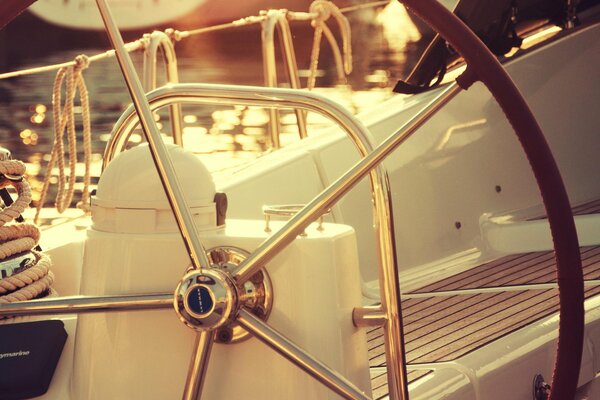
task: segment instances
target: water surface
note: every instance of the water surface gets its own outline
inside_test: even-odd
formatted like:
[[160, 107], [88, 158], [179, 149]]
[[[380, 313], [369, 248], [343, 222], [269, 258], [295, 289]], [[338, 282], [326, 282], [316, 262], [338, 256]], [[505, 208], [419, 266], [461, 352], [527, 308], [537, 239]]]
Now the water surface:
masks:
[[[323, 44], [321, 51], [318, 85], [326, 89], [319, 89], [356, 113], [392, 95], [390, 87], [405, 72], [406, 50], [391, 42], [376, 12], [371, 10], [353, 17], [354, 72], [343, 82], [337, 81], [330, 50]], [[0, 81], [0, 143], [11, 150], [13, 156], [26, 162], [31, 184], [35, 191], [39, 191], [54, 140], [52, 110], [52, 87], [56, 71], [38, 74]], [[270, 147], [267, 131], [268, 114], [263, 109], [234, 106], [188, 106], [184, 107], [185, 142], [187, 147], [207, 157], [210, 168], [214, 170], [238, 164], [255, 157]], [[259, 26], [254, 26], [196, 36], [176, 43], [180, 82], [193, 82], [262, 85], [263, 79]], [[93, 55], [105, 51], [108, 47], [102, 32], [91, 33], [63, 30], [32, 20], [32, 16], [24, 16], [23, 26], [11, 27], [0, 36], [5, 71], [58, 63], [74, 59], [79, 54]], [[100, 160], [113, 125], [131, 101], [116, 61], [112, 58], [92, 63], [83, 73], [89, 92], [91, 114], [94, 184], [100, 171]], [[307, 23], [292, 23], [296, 53], [303, 86], [308, 69], [313, 30]], [[298, 140], [294, 114], [282, 114], [282, 144]], [[314, 115], [309, 115], [310, 131], [328, 123]], [[168, 134], [167, 114], [161, 111], [159, 123]], [[81, 145], [79, 143], [77, 176], [83, 172]], [[77, 107], [78, 136], [81, 141], [81, 109]], [[142, 55], [134, 52], [133, 59], [141, 72]], [[279, 64], [279, 79], [285, 87], [285, 72]], [[164, 71], [159, 64], [159, 79], [163, 82]], [[48, 30], [48, 43], [44, 44], [44, 29]], [[142, 135], [134, 135], [133, 142], [141, 142]], [[47, 205], [53, 204], [53, 196], [48, 196]], [[404, 45], [413, 38], [404, 36]], [[19, 35], [18, 41], [11, 35]], [[134, 35], [129, 33], [127, 39]]]

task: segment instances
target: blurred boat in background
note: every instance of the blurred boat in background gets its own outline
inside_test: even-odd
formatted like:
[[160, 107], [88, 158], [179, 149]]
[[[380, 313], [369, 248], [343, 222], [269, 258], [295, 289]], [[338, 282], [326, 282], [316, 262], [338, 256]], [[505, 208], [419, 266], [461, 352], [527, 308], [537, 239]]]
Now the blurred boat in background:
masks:
[[[231, 2], [214, 0], [114, 0], [110, 3], [117, 22], [122, 30], [147, 28], [179, 20], [189, 21], [196, 25], [201, 25], [227, 22], [257, 14], [262, 10], [283, 8], [290, 9], [308, 9], [312, 1], [306, 0], [249, 0], [238, 2], [233, 7]], [[88, 30], [99, 30], [104, 28], [94, 0], [37, 0], [28, 10], [44, 21], [57, 25], [70, 28]], [[335, 1], [337, 6], [344, 6], [350, 4], [351, 0]]]

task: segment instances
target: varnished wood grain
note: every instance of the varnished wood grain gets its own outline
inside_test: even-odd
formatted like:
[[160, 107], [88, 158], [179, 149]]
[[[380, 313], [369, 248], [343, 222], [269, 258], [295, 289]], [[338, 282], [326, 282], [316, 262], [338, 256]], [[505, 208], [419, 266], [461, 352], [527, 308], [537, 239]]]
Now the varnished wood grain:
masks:
[[[557, 312], [559, 306], [557, 289], [528, 290], [410, 299], [403, 302], [403, 312], [407, 363], [430, 363], [454, 360], [534, 322]], [[415, 291], [419, 293], [524, 284], [556, 282], [554, 253], [550, 251], [507, 256], [423, 287]], [[600, 279], [600, 246], [581, 247], [582, 262], [585, 279]], [[370, 362], [371, 367], [385, 367], [384, 343], [381, 328], [367, 331]], [[385, 373], [372, 376], [372, 386], [377, 399], [385, 397], [387, 390]], [[409, 372], [409, 382], [418, 379], [432, 372], [419, 370]], [[585, 291], [586, 298], [600, 294], [600, 287], [587, 287]]]

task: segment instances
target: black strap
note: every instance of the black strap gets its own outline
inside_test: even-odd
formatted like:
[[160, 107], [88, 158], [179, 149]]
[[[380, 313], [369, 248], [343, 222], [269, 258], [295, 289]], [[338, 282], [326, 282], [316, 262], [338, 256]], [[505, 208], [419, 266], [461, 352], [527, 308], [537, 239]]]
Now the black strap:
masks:
[[439, 85], [443, 79], [445, 75], [446, 71], [446, 65], [445, 60], [441, 64], [438, 72], [436, 81], [432, 84], [428, 85], [414, 85], [402, 80], [398, 81], [393, 90], [393, 91], [397, 93], [410, 94], [416, 94], [424, 92], [429, 90]]

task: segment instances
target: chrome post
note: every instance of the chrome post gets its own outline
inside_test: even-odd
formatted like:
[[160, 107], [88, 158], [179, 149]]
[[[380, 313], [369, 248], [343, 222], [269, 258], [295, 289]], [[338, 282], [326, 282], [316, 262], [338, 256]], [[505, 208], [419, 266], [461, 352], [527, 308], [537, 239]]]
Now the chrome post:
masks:
[[166, 194], [172, 209], [187, 250], [194, 268], [199, 269], [207, 268], [209, 264], [205, 251], [200, 241], [197, 229], [185, 199], [172, 162], [162, 139], [143, 89], [113, 17], [105, 0], [96, 0], [100, 12], [105, 25], [106, 31], [113, 46], [121, 69], [148, 143], [150, 151]]
[[144, 43], [142, 85], [145, 91], [148, 92], [156, 88], [157, 72], [156, 64], [157, 60], [156, 54], [158, 45], [157, 41], [151, 39], [151, 34], [145, 33], [141, 39]]
[[566, 16], [564, 25], [565, 29], [571, 29], [575, 28], [577, 22], [577, 18], [576, 9], [578, 1], [576, 0], [567, 0], [566, 9]]
[[[277, 27], [279, 34], [289, 81], [290, 87], [294, 89], [301, 89], [292, 36], [287, 17], [287, 10], [283, 9], [281, 10], [269, 10], [264, 13], [265, 18], [262, 23], [262, 43], [263, 65], [265, 81], [265, 86], [270, 87], [277, 87], [278, 83], [276, 68], [276, 61], [274, 41], [275, 28]], [[274, 148], [280, 148], [280, 130], [281, 126], [278, 111], [270, 108], [269, 113], [270, 117], [269, 130], [272, 142]], [[294, 109], [296, 116], [300, 139], [307, 137], [306, 114], [302, 110]]]
[[[289, 82], [292, 89], [300, 89], [301, 87], [294, 47], [292, 34], [287, 17], [287, 9], [278, 15], [277, 21], [277, 25], [282, 45], [284, 55], [284, 59], [287, 69]], [[295, 111], [299, 133], [299, 137], [302, 139], [307, 137], [306, 113], [301, 110], [297, 109]]]
[[[155, 31], [144, 37], [148, 40], [144, 53], [144, 70], [143, 85], [146, 91], [154, 90], [157, 86], [157, 53], [159, 48], [162, 50], [163, 60], [165, 64], [167, 83], [179, 83], [177, 60], [173, 43], [169, 37], [165, 32]], [[183, 145], [182, 132], [182, 113], [180, 104], [173, 104], [169, 106], [170, 110], [170, 115], [171, 131], [174, 143], [181, 146]]]
[[204, 331], [196, 333], [196, 340], [194, 346], [193, 355], [190, 361], [182, 400], [194, 400], [198, 399], [202, 391], [202, 387], [204, 383], [208, 368], [208, 364], [212, 347], [214, 340], [214, 331]]
[[352, 315], [353, 322], [354, 326], [359, 327], [381, 327], [386, 323], [387, 319], [386, 313], [381, 305], [377, 305], [375, 306], [370, 306], [358, 307], [354, 308]]
[[[266, 87], [277, 87], [277, 76], [274, 45], [274, 32], [280, 10], [270, 10], [265, 14], [266, 18], [262, 21], [261, 26], [262, 51], [263, 61], [264, 82]], [[280, 123], [278, 111], [270, 107], [269, 112], [269, 119], [268, 130], [270, 135], [272, 147], [276, 149], [280, 148], [280, 140], [279, 136], [280, 130]]]
[[244, 309], [241, 309], [237, 320], [241, 326], [251, 333], [262, 342], [332, 390], [341, 396], [347, 399], [369, 400], [369, 397], [364, 394], [360, 389], [343, 376], [309, 354], [280, 333], [269, 326], [251, 313]]

